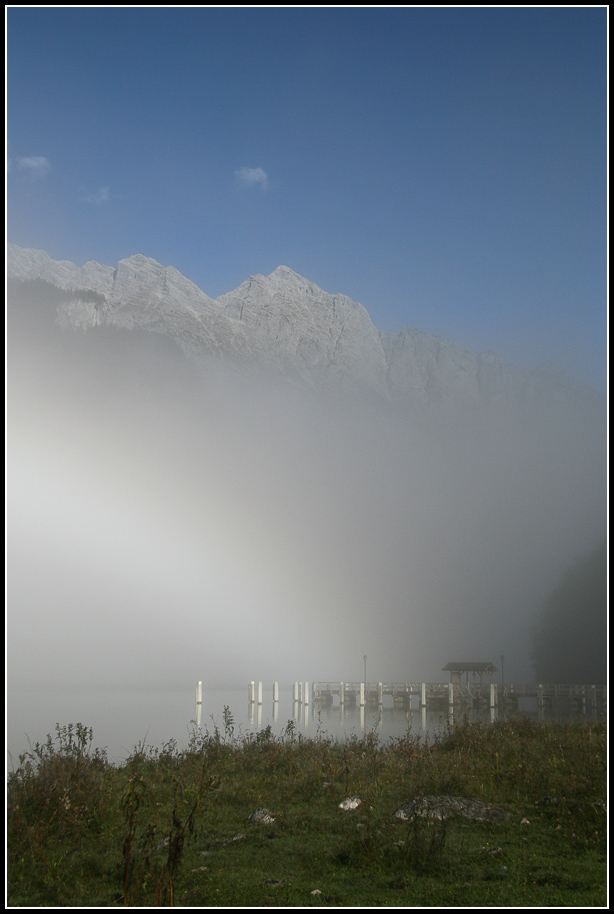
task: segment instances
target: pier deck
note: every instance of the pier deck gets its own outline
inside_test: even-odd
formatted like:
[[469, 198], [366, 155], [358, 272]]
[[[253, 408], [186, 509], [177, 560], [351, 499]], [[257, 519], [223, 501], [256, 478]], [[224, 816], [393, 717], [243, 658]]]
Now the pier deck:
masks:
[[[295, 681], [293, 685], [293, 701], [301, 705], [322, 704], [354, 705], [376, 707], [383, 706], [385, 699], [392, 699], [393, 707], [410, 710], [413, 704], [423, 708], [452, 711], [469, 707], [516, 708], [521, 698], [537, 699], [538, 708], [551, 707], [560, 700], [567, 701], [572, 708], [594, 711], [607, 706], [607, 686], [552, 684], [504, 684], [475, 682], [462, 684], [457, 682], [379, 682], [375, 683], [336, 681]], [[263, 682], [250, 681], [248, 688], [248, 702], [262, 704]], [[273, 686], [273, 703], [279, 702], [279, 685], [276, 681]], [[202, 703], [202, 683], [197, 683], [197, 704]]]
[[421, 707], [440, 708], [451, 706], [470, 707], [481, 704], [492, 707], [503, 704], [517, 705], [519, 698], [536, 698], [540, 707], [551, 704], [561, 698], [575, 705], [594, 708], [607, 703], [607, 688], [602, 686], [589, 685], [505, 684], [502, 689], [500, 684], [474, 684], [412, 682], [392, 683], [381, 682], [377, 683], [319, 681], [313, 683], [312, 698], [315, 703], [333, 704], [337, 700], [338, 704], [383, 705], [385, 697], [392, 697], [394, 707], [411, 707], [412, 701]]

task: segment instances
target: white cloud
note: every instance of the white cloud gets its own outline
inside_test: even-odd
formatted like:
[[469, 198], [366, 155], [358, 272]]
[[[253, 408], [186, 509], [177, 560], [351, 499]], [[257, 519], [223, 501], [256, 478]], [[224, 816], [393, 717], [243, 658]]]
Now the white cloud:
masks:
[[26, 172], [34, 177], [44, 177], [51, 169], [51, 163], [45, 156], [30, 156], [28, 157], [17, 157], [16, 162], [18, 169]]
[[106, 204], [110, 198], [110, 188], [107, 186], [101, 186], [98, 190], [93, 192], [85, 191], [83, 193], [83, 201], [97, 205]]
[[260, 186], [262, 190], [266, 190], [268, 186], [268, 179], [267, 175], [263, 169], [259, 167], [255, 168], [247, 167], [243, 167], [235, 171], [235, 176], [241, 185], [248, 187], [256, 186]]

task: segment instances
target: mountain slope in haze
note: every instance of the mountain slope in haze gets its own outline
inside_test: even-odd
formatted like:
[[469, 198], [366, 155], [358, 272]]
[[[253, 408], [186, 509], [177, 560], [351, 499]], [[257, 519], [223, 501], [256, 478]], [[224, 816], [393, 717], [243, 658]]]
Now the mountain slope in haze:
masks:
[[438, 405], [455, 410], [472, 408], [483, 403], [521, 403], [545, 398], [561, 404], [568, 400], [598, 403], [599, 397], [557, 369], [541, 366], [533, 371], [522, 371], [492, 352], [475, 353], [458, 344], [408, 327], [396, 334], [377, 330], [364, 307], [341, 294], [330, 294], [285, 266], [280, 266], [268, 276], [254, 275], [232, 291], [212, 299], [175, 269], [139, 254], [120, 261], [115, 268], [91, 261], [80, 267], [67, 261], [54, 261], [44, 252], [8, 245], [8, 279], [20, 281], [43, 280], [65, 290], [93, 290], [99, 298], [94, 301], [79, 293], [57, 307], [56, 322], [69, 329], [109, 326], [160, 333], [176, 341], [188, 355], [214, 355], [246, 365], [261, 366], [312, 389], [366, 392], [403, 407], [418, 409]]
[[173, 269], [137, 254], [111, 267], [54, 262], [46, 253], [8, 247], [7, 513], [12, 676], [29, 685], [71, 678], [71, 683], [180, 683], [207, 677], [210, 682], [354, 678], [366, 652], [378, 677], [401, 681], [435, 679], [448, 659], [506, 656], [506, 671], [518, 681], [530, 680], [531, 624], [565, 567], [603, 541], [607, 520], [606, 424], [603, 403], [551, 367], [525, 373], [500, 359], [406, 327], [399, 334], [379, 333], [363, 306], [342, 295], [331, 295], [286, 267], [251, 277], [235, 290], [213, 300]]

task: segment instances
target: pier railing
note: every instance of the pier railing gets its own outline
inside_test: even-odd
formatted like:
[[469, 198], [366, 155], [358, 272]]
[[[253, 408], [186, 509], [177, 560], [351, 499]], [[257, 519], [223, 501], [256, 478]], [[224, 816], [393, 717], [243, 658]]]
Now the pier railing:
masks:
[[589, 706], [593, 708], [607, 704], [607, 687], [594, 685], [538, 684], [506, 684], [473, 682], [464, 685], [450, 682], [380, 682], [376, 683], [329, 681], [315, 681], [313, 685], [312, 695], [314, 702], [331, 703], [337, 698], [340, 703], [383, 704], [385, 696], [391, 696], [395, 705], [410, 707], [413, 699], [422, 707], [449, 705], [462, 705], [483, 704], [496, 707], [500, 704], [516, 704], [520, 698], [537, 698], [538, 708], [562, 699], [583, 707]]
[[[505, 707], [516, 707], [520, 698], [535, 698], [540, 709], [552, 705], [560, 699], [568, 701], [572, 707], [595, 710], [599, 707], [605, 708], [607, 704], [607, 686], [576, 684], [504, 684], [471, 682], [464, 685], [450, 682], [386, 682], [368, 683], [357, 681], [330, 681], [294, 681], [293, 686], [293, 701], [303, 705], [316, 704], [333, 704], [336, 698], [339, 705], [354, 704], [373, 706], [383, 706], [385, 697], [391, 697], [394, 707], [411, 709], [413, 700], [422, 708], [451, 709], [474, 706]], [[248, 688], [248, 703], [263, 705], [263, 682], [250, 681]], [[202, 706], [202, 681], [196, 684], [196, 706]], [[279, 700], [279, 685], [276, 681], [273, 685], [273, 701], [275, 705]]]

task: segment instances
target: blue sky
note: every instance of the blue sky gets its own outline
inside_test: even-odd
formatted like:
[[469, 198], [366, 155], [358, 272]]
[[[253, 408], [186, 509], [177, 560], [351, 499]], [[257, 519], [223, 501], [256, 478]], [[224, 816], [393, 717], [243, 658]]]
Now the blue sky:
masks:
[[378, 9], [55, 8], [7, 10], [7, 239], [80, 264], [90, 259], [111, 265], [138, 252], [175, 267], [213, 297], [231, 290], [251, 275], [285, 264], [330, 292], [342, 292], [363, 303], [377, 328], [396, 331], [407, 325], [457, 341], [474, 350], [492, 349], [528, 368], [546, 358], [598, 389], [606, 388], [607, 278], [607, 12], [604, 8]]

